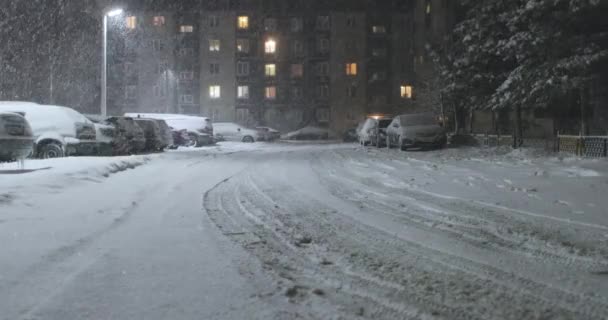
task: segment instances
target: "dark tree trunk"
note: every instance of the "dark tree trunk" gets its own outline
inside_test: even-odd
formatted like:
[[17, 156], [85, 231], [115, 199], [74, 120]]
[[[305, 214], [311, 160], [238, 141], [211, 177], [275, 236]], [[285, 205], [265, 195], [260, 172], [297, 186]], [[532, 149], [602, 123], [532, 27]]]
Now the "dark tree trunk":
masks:
[[515, 108], [515, 120], [514, 118], [515, 125], [515, 129], [513, 135], [514, 139], [513, 140], [513, 148], [520, 148], [523, 143], [523, 135], [522, 124], [521, 111], [521, 107], [518, 103]]

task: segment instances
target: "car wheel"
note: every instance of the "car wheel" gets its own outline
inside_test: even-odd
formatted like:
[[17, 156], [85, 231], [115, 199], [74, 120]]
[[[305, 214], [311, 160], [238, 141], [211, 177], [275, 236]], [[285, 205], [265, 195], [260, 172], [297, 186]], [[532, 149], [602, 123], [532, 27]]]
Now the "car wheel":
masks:
[[39, 148], [38, 157], [43, 159], [60, 158], [64, 157], [65, 155], [64, 151], [62, 147], [62, 146], [57, 143], [52, 142], [44, 145]]
[[242, 141], [242, 142], [247, 143], [254, 143], [255, 141], [255, 139], [253, 137], [249, 136], [245, 136]]
[[188, 135], [189, 139], [186, 145], [188, 147], [198, 147], [198, 139], [196, 135], [194, 134], [189, 133]]

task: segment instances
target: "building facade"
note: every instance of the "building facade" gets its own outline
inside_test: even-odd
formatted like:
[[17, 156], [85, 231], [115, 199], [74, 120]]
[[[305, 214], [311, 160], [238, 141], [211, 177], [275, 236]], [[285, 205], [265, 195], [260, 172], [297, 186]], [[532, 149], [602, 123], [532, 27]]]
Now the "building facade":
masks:
[[[216, 121], [230, 121], [250, 125], [268, 125], [285, 131], [312, 125], [331, 128], [335, 133], [341, 133], [371, 115], [392, 115], [424, 108], [431, 99], [423, 96], [425, 80], [429, 73], [424, 51], [427, 40], [435, 41], [448, 31], [446, 0], [384, 1], [356, 1], [328, 4], [318, 1], [251, 1], [210, 1], [189, 12], [130, 12], [113, 23], [116, 32], [111, 32], [111, 63], [109, 112], [119, 114], [125, 112], [166, 112], [205, 115]], [[441, 14], [434, 14], [434, 7], [443, 10]]]

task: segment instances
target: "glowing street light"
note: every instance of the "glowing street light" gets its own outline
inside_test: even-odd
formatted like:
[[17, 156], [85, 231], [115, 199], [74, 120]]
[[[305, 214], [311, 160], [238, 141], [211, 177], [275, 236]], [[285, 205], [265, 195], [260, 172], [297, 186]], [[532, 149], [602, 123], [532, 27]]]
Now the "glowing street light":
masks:
[[102, 60], [102, 68], [101, 91], [101, 103], [100, 112], [102, 116], [107, 116], [107, 41], [108, 17], [115, 17], [123, 14], [123, 9], [117, 8], [108, 11], [104, 13], [103, 20], [103, 37]]

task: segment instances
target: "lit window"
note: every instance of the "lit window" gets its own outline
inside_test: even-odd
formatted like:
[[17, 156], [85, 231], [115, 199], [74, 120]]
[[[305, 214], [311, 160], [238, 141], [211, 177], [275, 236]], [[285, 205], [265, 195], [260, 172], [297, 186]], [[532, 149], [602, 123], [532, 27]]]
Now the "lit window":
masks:
[[382, 34], [386, 33], [386, 29], [385, 26], [380, 25], [376, 25], [372, 27], [372, 32], [375, 34]]
[[302, 64], [292, 64], [291, 67], [291, 77], [294, 78], [300, 78], [304, 75], [303, 74], [304, 69]]
[[213, 15], [214, 16], [209, 16], [209, 26], [212, 27], [218, 27], [219, 25], [219, 19], [218, 17]]
[[237, 97], [240, 99], [248, 99], [249, 97], [249, 86], [238, 86], [237, 91]]
[[266, 64], [265, 67], [265, 75], [269, 77], [273, 77], [276, 76], [276, 65], [274, 64]]
[[270, 54], [275, 53], [276, 51], [276, 41], [272, 39], [268, 39], [265, 43], [265, 53]]
[[183, 96], [182, 94], [180, 98], [181, 102], [181, 103], [192, 104], [194, 102], [194, 98], [193, 95], [189, 94], [184, 94]]
[[409, 85], [408, 85], [401, 86], [400, 90], [401, 94], [401, 97], [404, 98], [411, 99], [413, 96], [413, 87]]
[[165, 24], [165, 17], [163, 16], [157, 16], [153, 17], [153, 25], [158, 27], [166, 25]]
[[236, 66], [237, 68], [236, 72], [238, 76], [245, 76], [249, 75], [249, 62], [245, 61], [238, 61]]
[[219, 52], [220, 50], [220, 40], [215, 39], [211, 39], [210, 41], [209, 39], [209, 51], [215, 52]]
[[264, 30], [267, 31], [276, 31], [277, 27], [277, 20], [273, 18], [268, 18], [264, 20]]
[[330, 118], [330, 113], [329, 109], [326, 108], [316, 109], [316, 115], [317, 121], [322, 122], [329, 122]]
[[239, 16], [237, 20], [237, 25], [238, 29], [244, 30], [249, 28], [249, 21], [248, 16]]
[[350, 76], [354, 76], [357, 75], [357, 64], [355, 63], [347, 63], [346, 66], [346, 74]]
[[431, 2], [429, 1], [427, 1], [426, 5], [425, 12], [427, 15], [430, 14], [431, 14]]
[[241, 53], [249, 53], [250, 49], [250, 43], [248, 39], [237, 39], [237, 51]]
[[127, 28], [132, 30], [136, 28], [137, 26], [137, 17], [135, 16], [130, 16], [126, 18], [126, 26]]
[[299, 32], [303, 30], [303, 21], [301, 17], [294, 17], [290, 19], [290, 30], [293, 32]]
[[210, 98], [215, 99], [219, 99], [221, 96], [221, 90], [220, 86], [215, 85], [209, 87], [209, 94]]
[[276, 99], [277, 93], [277, 89], [275, 86], [265, 87], [265, 98], [271, 100], [272, 100]]
[[180, 32], [183, 33], [192, 33], [194, 31], [194, 27], [191, 25], [182, 25], [180, 28]]

